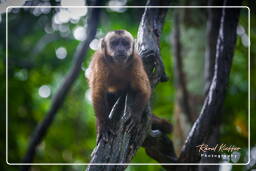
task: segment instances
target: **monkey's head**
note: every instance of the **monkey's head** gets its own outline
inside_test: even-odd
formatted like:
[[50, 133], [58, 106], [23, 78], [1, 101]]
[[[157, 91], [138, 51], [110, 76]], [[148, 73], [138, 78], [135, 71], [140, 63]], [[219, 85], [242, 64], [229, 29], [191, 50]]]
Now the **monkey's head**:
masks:
[[101, 45], [101, 49], [107, 58], [111, 58], [112, 61], [116, 63], [126, 63], [131, 57], [132, 59], [134, 48], [134, 39], [133, 37], [128, 31], [124, 30], [115, 30], [117, 31], [112, 31], [106, 34], [106, 35], [102, 40]]

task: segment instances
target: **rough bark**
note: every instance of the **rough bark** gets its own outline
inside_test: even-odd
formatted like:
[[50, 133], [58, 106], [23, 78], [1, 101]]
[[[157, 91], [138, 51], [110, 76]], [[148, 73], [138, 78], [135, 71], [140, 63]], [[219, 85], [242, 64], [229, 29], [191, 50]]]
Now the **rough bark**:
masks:
[[[224, 101], [225, 89], [227, 85], [229, 77], [232, 61], [236, 39], [236, 30], [238, 21], [239, 13], [239, 8], [223, 8], [222, 13], [221, 21], [220, 30], [217, 43], [217, 49], [216, 54], [215, 69], [213, 79], [207, 96], [205, 99], [202, 109], [198, 118], [195, 122], [190, 132], [185, 144], [179, 157], [179, 162], [191, 163], [200, 161], [200, 155], [195, 147], [207, 141], [214, 127], [214, 126], [220, 115], [220, 111], [222, 107]], [[184, 170], [188, 169], [188, 166], [181, 167], [176, 167], [180, 170]], [[227, 1], [225, 3], [227, 6], [233, 2]], [[238, 6], [242, 3], [240, 2], [236, 2]]]
[[[151, 131], [150, 106], [147, 105], [146, 109], [140, 117], [141, 121], [134, 124], [133, 115], [130, 108], [133, 104], [134, 100], [133, 94], [129, 93], [124, 97], [120, 97], [115, 104], [110, 114], [114, 126], [116, 131], [116, 135], [110, 136], [107, 143], [102, 139], [100, 139], [92, 154], [91, 165], [89, 165], [87, 169], [88, 171], [107, 170], [124, 170], [128, 165], [92, 165], [95, 163], [129, 163], [132, 158], [135, 154], [137, 150], [143, 143], [145, 141], [144, 146], [146, 149], [150, 149], [145, 140], [147, 136], [154, 137], [154, 132]], [[165, 16], [168, 9], [164, 8], [146, 8], [142, 17], [137, 37], [137, 48], [139, 53], [143, 60], [145, 68], [151, 83], [152, 88], [160, 81], [165, 81], [166, 77], [163, 64], [159, 52], [159, 40]], [[168, 5], [169, 1], [164, 1], [157, 1], [159, 2], [148, 1], [147, 5]], [[153, 153], [152, 156], [159, 157], [158, 154], [165, 151], [162, 151], [157, 154]], [[162, 133], [157, 133], [157, 138], [161, 137]], [[157, 148], [162, 143], [156, 143]], [[165, 156], [173, 156], [169, 154]], [[167, 139], [161, 139], [162, 141]]]
[[[41, 142], [44, 137], [47, 133], [48, 129], [53, 121], [58, 111], [63, 103], [66, 96], [76, 79], [79, 75], [80, 71], [80, 67], [82, 63], [88, 49], [89, 45], [89, 44], [93, 39], [95, 37], [97, 25], [98, 25], [100, 9], [94, 8], [93, 8], [89, 11], [88, 16], [88, 26], [86, 31], [88, 36], [85, 41], [81, 42], [77, 48], [75, 53], [74, 55], [74, 59], [73, 64], [68, 74], [63, 83], [53, 98], [51, 106], [46, 116], [42, 122], [37, 126], [32, 136], [25, 156], [22, 162], [25, 163], [32, 163], [37, 147]], [[22, 170], [28, 170], [30, 166], [28, 165], [23, 167]], [[95, 5], [100, 5], [99, 0], [95, 0]]]
[[[168, 9], [169, 8], [146, 8], [139, 28], [137, 39], [137, 47], [139, 52], [142, 57], [146, 71], [150, 79], [152, 87], [155, 87], [158, 82], [162, 82], [167, 81], [167, 77], [165, 73], [163, 63], [160, 54], [160, 47], [159, 43], [161, 31], [163, 26], [163, 22]], [[161, 163], [172, 163], [176, 162], [176, 155], [174, 151], [173, 143], [167, 136], [167, 135], [157, 130], [150, 132], [145, 140], [143, 145], [148, 155], [157, 161]], [[155, 2], [151, 1], [146, 5], [157, 6], [168, 6], [170, 3], [170, 1], [166, 1], [162, 0], [163, 1]], [[168, 166], [162, 166], [168, 169]]]
[[[165, 16], [167, 12], [168, 8], [146, 8], [142, 18], [142, 20], [139, 27], [137, 38], [137, 48], [139, 53], [142, 57], [145, 68], [151, 82], [151, 86], [153, 87], [160, 81], [162, 82], [167, 81], [167, 77], [165, 73], [163, 64], [162, 60], [160, 56], [160, 51], [159, 46], [160, 36]], [[168, 1], [160, 0], [159, 2], [155, 2], [152, 0], [147, 3], [147, 6], [154, 6], [169, 5], [171, 1], [167, 0]]]
[[94, 170], [92, 171], [103, 170], [123, 170], [128, 166], [124, 165], [93, 165], [93, 163], [127, 163], [131, 160], [134, 155], [136, 151], [142, 144], [150, 128], [151, 124], [150, 120], [148, 116], [148, 108], [141, 116], [141, 121], [135, 125], [131, 117], [133, 116], [131, 112], [131, 107], [133, 104], [134, 100], [133, 94], [127, 94], [124, 101], [123, 100], [124, 97], [120, 97], [115, 104], [110, 114], [112, 122], [112, 125], [115, 129], [115, 135], [110, 135], [107, 142], [102, 139], [100, 139], [92, 154], [91, 165], [88, 166], [87, 170], [89, 171]]

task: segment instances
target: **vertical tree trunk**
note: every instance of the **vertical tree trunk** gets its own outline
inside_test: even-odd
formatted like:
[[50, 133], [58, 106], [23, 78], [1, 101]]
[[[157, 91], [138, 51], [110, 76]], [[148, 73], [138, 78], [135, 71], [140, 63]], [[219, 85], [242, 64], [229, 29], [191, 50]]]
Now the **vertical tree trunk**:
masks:
[[[135, 115], [131, 111], [131, 106], [133, 106], [134, 100], [134, 94], [130, 93], [124, 97], [120, 97], [120, 100], [117, 101], [109, 115], [113, 116], [112, 122], [116, 130], [116, 135], [109, 136], [108, 142], [103, 141], [105, 140], [100, 139], [92, 154], [91, 165], [89, 165], [87, 169], [88, 171], [115, 170], [124, 170], [128, 165], [94, 165], [94, 163], [129, 163], [135, 154], [137, 150], [143, 143], [146, 137], [151, 131], [150, 108], [149, 104], [147, 108], [140, 117], [141, 121], [135, 124], [130, 127], [131, 124], [127, 121], [131, 120], [132, 123], [133, 121], [132, 117]], [[165, 16], [167, 12], [168, 8], [145, 8], [145, 10], [140, 24], [138, 33], [137, 38], [137, 48], [139, 53], [143, 60], [145, 68], [151, 83], [152, 88], [160, 81], [164, 81], [166, 76], [165, 75], [163, 64], [160, 56], [159, 43], [160, 36]], [[147, 5], [168, 5], [169, 1], [164, 0], [156, 2], [149, 0]], [[155, 73], [151, 71], [155, 69]]]

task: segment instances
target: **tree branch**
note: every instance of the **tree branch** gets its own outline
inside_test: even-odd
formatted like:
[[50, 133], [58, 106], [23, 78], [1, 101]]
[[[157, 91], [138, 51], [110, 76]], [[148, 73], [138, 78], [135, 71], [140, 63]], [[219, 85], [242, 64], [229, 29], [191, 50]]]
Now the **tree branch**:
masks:
[[[204, 104], [200, 114], [198, 118], [194, 124], [191, 130], [184, 146], [183, 147], [181, 154], [179, 158], [179, 162], [189, 163], [190, 162], [198, 162], [200, 159], [200, 155], [196, 149], [196, 146], [201, 144], [207, 141], [216, 121], [220, 115], [220, 110], [222, 106], [224, 101], [225, 89], [227, 85], [229, 77], [232, 61], [236, 39], [236, 30], [238, 21], [239, 13], [240, 12], [239, 8], [223, 8], [219, 35], [218, 39], [215, 66], [215, 70], [212, 82], [210, 88], [209, 92], [204, 102]], [[229, 5], [230, 1], [226, 1], [225, 5]], [[236, 5], [240, 6], [241, 2]]]
[[[207, 27], [206, 29], [207, 33], [207, 40], [205, 52], [204, 73], [205, 80], [204, 87], [204, 94], [207, 95], [214, 73], [214, 67], [216, 56], [216, 50], [217, 42], [220, 26], [222, 10], [219, 8], [208, 8]], [[215, 146], [218, 142], [219, 144], [220, 130], [221, 118], [219, 118], [217, 122], [216, 122], [212, 131], [210, 134], [208, 139], [206, 143], [210, 146]], [[219, 170], [219, 166], [217, 165], [200, 165], [198, 170], [207, 170], [212, 171]], [[216, 158], [201, 158], [200, 163], [212, 163], [210, 162], [216, 163], [220, 161], [220, 159]], [[220, 6], [224, 5], [222, 1], [223, 0], [212, 0], [208, 1], [208, 6]], [[211, 152], [207, 152], [206, 155], [209, 154], [214, 154]]]
[[194, 119], [194, 117], [190, 109], [189, 102], [189, 94], [187, 90], [186, 83], [186, 78], [185, 74], [183, 70], [183, 64], [181, 52], [182, 52], [182, 48], [180, 40], [180, 21], [179, 16], [177, 10], [174, 17], [173, 46], [174, 59], [175, 75], [175, 80], [177, 92], [176, 95], [177, 96], [178, 104], [181, 108], [182, 112], [190, 123], [193, 123]]
[[[204, 90], [206, 96], [207, 94], [213, 77], [214, 71], [214, 67], [216, 54], [216, 50], [217, 40], [219, 32], [221, 18], [222, 10], [219, 8], [208, 8], [208, 12], [207, 29], [207, 41], [205, 53], [205, 64], [204, 69], [205, 85]], [[223, 4], [222, 0], [210, 0], [208, 4], [210, 6], [222, 6]]]
[[[146, 137], [151, 131], [150, 106], [147, 105], [146, 109], [140, 117], [141, 119], [140, 123], [133, 124], [133, 113], [131, 113], [131, 108], [134, 104], [134, 94], [128, 93], [127, 97], [120, 97], [115, 104], [109, 116], [116, 131], [116, 135], [110, 136], [107, 143], [101, 139], [92, 153], [91, 165], [87, 169], [88, 171], [113, 170], [123, 170], [128, 166], [122, 165], [93, 165], [93, 163], [129, 163], [132, 158], [135, 154], [137, 150], [143, 143]], [[160, 35], [167, 9], [163, 8], [146, 8], [141, 21], [137, 37], [137, 49], [143, 60], [145, 68], [151, 82], [153, 88], [159, 81], [163, 81], [167, 78], [164, 71], [164, 67], [159, 52], [159, 41]], [[149, 1], [146, 5], [168, 5], [169, 1], [164, 1], [156, 2]], [[166, 158], [172, 158], [173, 154], [170, 149], [170, 153], [166, 154]], [[162, 143], [167, 139], [161, 139]]]
[[[89, 44], [95, 36], [98, 23], [99, 19], [100, 9], [95, 8], [91, 8], [88, 14], [88, 26], [86, 30], [86, 33], [87, 37], [85, 41], [81, 42], [77, 48], [75, 53], [74, 56], [73, 64], [68, 74], [60, 88], [58, 90], [56, 94], [53, 98], [51, 106], [46, 116], [42, 122], [37, 126], [32, 136], [25, 156], [23, 160], [23, 163], [31, 163], [33, 160], [36, 150], [37, 146], [39, 145], [46, 134], [48, 129], [55, 117], [58, 111], [63, 103], [66, 96], [74, 82], [78, 76], [80, 72], [81, 65], [83, 61], [89, 46]], [[95, 5], [99, 5], [99, 0], [95, 0]], [[27, 170], [30, 168], [28, 167], [24, 167], [23, 170]]]
[[[143, 144], [143, 148], [144, 147], [147, 154], [154, 159], [160, 163], [175, 163], [177, 162], [177, 158], [175, 153], [173, 144], [171, 140], [167, 137], [167, 135], [162, 132], [161, 132], [158, 130], [153, 130], [150, 135], [148, 135]], [[167, 169], [167, 170], [173, 168], [167, 165], [163, 165], [163, 167]]]
[[[163, 63], [160, 54], [159, 46], [160, 36], [162, 29], [165, 16], [168, 10], [168, 8], [146, 8], [144, 13], [138, 30], [137, 41], [137, 48], [139, 53], [142, 57], [144, 63], [145, 69], [148, 75], [150, 80], [153, 87], [160, 81], [162, 82], [167, 81], [167, 77], [165, 72]], [[147, 6], [157, 6], [155, 5], [162, 6], [160, 5], [165, 6], [170, 4], [170, 1], [168, 0], [165, 1], [163, 0], [156, 2], [152, 1], [148, 1]]]

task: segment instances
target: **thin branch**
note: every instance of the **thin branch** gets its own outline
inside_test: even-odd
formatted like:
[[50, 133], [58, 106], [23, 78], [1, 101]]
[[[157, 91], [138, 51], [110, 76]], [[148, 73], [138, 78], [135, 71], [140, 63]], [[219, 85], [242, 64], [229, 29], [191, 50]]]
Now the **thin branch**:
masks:
[[[99, 19], [100, 10], [96, 8], [91, 8], [88, 14], [88, 26], [86, 32], [87, 37], [85, 41], [81, 42], [77, 48], [75, 53], [74, 55], [74, 59], [72, 67], [60, 88], [58, 90], [52, 101], [52, 102], [51, 106], [46, 116], [42, 122], [37, 126], [32, 136], [25, 156], [23, 160], [23, 163], [31, 163], [33, 160], [36, 150], [37, 146], [39, 145], [46, 134], [48, 129], [55, 117], [58, 111], [63, 103], [66, 96], [74, 82], [78, 76], [80, 72], [81, 65], [87, 52], [89, 45], [89, 44], [95, 36], [98, 23]], [[28, 170], [28, 167], [24, 167], [23, 170]], [[98, 3], [99, 5], [99, 1], [95, 1], [96, 6]]]
[[[223, 8], [220, 30], [218, 39], [216, 56], [214, 77], [211, 83], [210, 89], [208, 94], [204, 102], [204, 104], [200, 114], [198, 118], [194, 124], [191, 130], [184, 146], [183, 147], [181, 154], [179, 158], [179, 162], [189, 163], [190, 162], [198, 162], [200, 159], [200, 155], [197, 150], [196, 146], [206, 142], [214, 126], [214, 124], [218, 119], [220, 115], [220, 110], [223, 104], [224, 100], [225, 93], [225, 89], [228, 83], [229, 75], [232, 63], [232, 61], [236, 39], [236, 30], [240, 11], [239, 8]], [[230, 1], [226, 1], [225, 5], [229, 5]], [[238, 7], [241, 3], [236, 1]]]
[[174, 17], [174, 24], [173, 43], [174, 62], [175, 72], [175, 79], [177, 91], [177, 98], [179, 105], [183, 111], [181, 112], [184, 113], [190, 123], [194, 122], [194, 118], [190, 109], [189, 102], [189, 94], [187, 90], [186, 83], [186, 78], [185, 74], [183, 70], [183, 64], [181, 52], [182, 52], [182, 48], [180, 40], [180, 21], [179, 16], [177, 10]]

